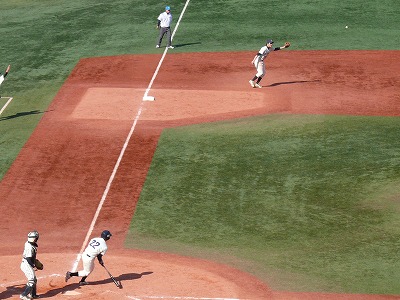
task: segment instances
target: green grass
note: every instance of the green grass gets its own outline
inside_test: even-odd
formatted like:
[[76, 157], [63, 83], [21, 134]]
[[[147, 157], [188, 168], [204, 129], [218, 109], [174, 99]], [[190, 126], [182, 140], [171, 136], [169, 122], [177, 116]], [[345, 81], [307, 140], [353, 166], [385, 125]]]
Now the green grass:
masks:
[[[178, 150], [183, 153], [181, 158], [174, 158], [178, 165], [162, 162], [164, 154], [159, 150], [150, 174], [157, 182], [147, 181], [134, 222], [142, 223], [142, 213], [156, 213], [169, 219], [150, 223], [135, 243], [175, 251], [214, 258], [248, 270], [275, 285], [286, 289], [315, 290], [333, 291], [338, 281], [340, 291], [400, 293], [395, 286], [399, 282], [398, 241], [397, 199], [398, 175], [393, 165], [398, 165], [398, 137], [393, 130], [397, 121], [392, 118], [358, 118], [355, 126], [352, 118], [333, 119], [327, 118], [301, 118], [306, 130], [295, 129], [289, 117], [273, 116], [264, 119], [246, 120], [214, 126], [181, 128], [164, 133], [160, 150], [171, 147], [171, 154]], [[157, 35], [155, 28], [156, 18], [166, 4], [171, 5], [176, 23], [185, 1], [79, 0], [0, 0], [1, 16], [0, 72], [11, 62], [11, 72], [0, 88], [1, 95], [15, 98], [0, 118], [0, 179], [4, 176], [59, 89], [79, 60], [86, 57], [142, 53], [160, 53], [154, 48]], [[398, 20], [400, 2], [393, 0], [358, 0], [343, 2], [326, 0], [262, 1], [253, 6], [243, 0], [191, 0], [174, 40], [178, 52], [258, 50], [269, 36], [279, 44], [289, 39], [293, 46], [288, 50], [361, 49], [381, 50], [399, 49]], [[193, 224], [200, 233], [192, 234], [185, 229]], [[157, 195], [151, 209], [147, 207], [150, 195]], [[184, 143], [177, 144], [167, 138], [173, 134]], [[272, 131], [257, 130], [265, 122]], [[332, 122], [343, 131], [332, 132]], [[169, 186], [169, 178], [176, 179], [176, 186]], [[174, 229], [169, 236], [162, 227]], [[190, 211], [193, 215], [186, 218], [180, 216]], [[165, 188], [161, 193], [155, 183]], [[379, 143], [372, 144], [370, 135]], [[241, 147], [229, 148], [233, 144]]]
[[[279, 289], [366, 293], [399, 293], [400, 265], [397, 258], [400, 248], [400, 205], [397, 187], [400, 183], [400, 142], [397, 137], [400, 124], [400, 118], [273, 115], [269, 116], [166, 130], [162, 135], [137, 207], [127, 242], [129, 246], [175, 252], [186, 255], [194, 255], [227, 262], [253, 273]], [[380, 198], [379, 204], [371, 200]]]
[[[44, 112], [57, 92], [80, 58], [135, 53], [155, 53], [160, 51], [154, 48], [157, 32], [154, 25], [157, 17], [167, 3], [153, 0], [144, 1], [118, 0], [112, 1], [90, 0], [43, 0], [39, 1], [19, 0], [0, 0], [2, 23], [0, 30], [2, 41], [0, 48], [1, 57], [0, 66], [2, 72], [9, 63], [13, 65], [9, 76], [0, 89], [1, 95], [6, 96], [12, 95], [16, 99], [0, 117], [19, 116], [5, 122], [1, 122], [0, 131], [0, 144], [3, 155], [0, 159], [0, 177], [1, 179], [43, 114], [31, 114], [17, 115], [22, 112], [37, 111]], [[290, 39], [295, 49], [399, 49], [398, 20], [400, 9], [400, 2], [395, 0], [377, 1], [373, 0], [342, 2], [301, 0], [291, 3], [276, 0], [249, 6], [247, 1], [230, 0], [218, 1], [191, 1], [173, 42], [181, 47], [174, 48], [174, 52], [258, 50], [268, 37], [273, 37], [278, 44]], [[184, 5], [183, 1], [174, 0], [167, 2], [172, 8], [176, 24]], [[343, 29], [346, 24], [350, 26], [348, 30]]]

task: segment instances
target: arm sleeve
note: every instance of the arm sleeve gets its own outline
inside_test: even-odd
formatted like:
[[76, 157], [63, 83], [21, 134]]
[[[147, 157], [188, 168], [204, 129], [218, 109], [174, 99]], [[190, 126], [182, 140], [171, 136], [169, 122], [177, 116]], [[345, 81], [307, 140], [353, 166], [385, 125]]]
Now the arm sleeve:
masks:
[[34, 258], [32, 257], [27, 257], [25, 258], [26, 260], [33, 269], [35, 266]]
[[161, 22], [160, 20], [157, 20], [157, 26], [160, 26]]
[[274, 50], [275, 51], [281, 50], [281, 48], [279, 47], [275, 47]]
[[102, 254], [98, 254], [97, 257], [98, 260], [101, 265], [103, 262], [102, 257], [103, 255]]

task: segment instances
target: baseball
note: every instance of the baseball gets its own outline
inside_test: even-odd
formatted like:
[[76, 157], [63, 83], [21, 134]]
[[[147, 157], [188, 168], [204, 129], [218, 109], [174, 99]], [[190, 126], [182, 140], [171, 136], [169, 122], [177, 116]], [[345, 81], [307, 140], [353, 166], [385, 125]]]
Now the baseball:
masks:
[[348, 27], [346, 24], [345, 28], [347, 29]]

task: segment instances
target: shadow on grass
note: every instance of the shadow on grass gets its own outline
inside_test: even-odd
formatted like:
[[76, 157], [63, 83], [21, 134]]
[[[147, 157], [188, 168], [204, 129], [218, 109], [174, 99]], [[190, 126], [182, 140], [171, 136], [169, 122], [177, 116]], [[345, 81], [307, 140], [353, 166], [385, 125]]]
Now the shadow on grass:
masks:
[[24, 112], [19, 112], [13, 115], [8, 116], [4, 117], [0, 117], [0, 121], [3, 121], [12, 119], [25, 116], [37, 114], [41, 114], [45, 112], [43, 112], [38, 110], [34, 110], [30, 111]]
[[191, 43], [186, 43], [172, 45], [176, 48], [178, 48], [187, 46], [201, 44], [201, 42], [193, 42]]

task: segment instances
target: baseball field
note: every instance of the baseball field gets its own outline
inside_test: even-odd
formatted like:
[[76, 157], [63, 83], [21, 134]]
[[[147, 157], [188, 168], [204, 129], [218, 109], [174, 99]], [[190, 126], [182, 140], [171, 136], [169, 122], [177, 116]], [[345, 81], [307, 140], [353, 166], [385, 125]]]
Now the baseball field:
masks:
[[[44, 264], [44, 270], [36, 272], [41, 298], [68, 299], [201, 299], [206, 300], [286, 299], [400, 299], [400, 138], [400, 59], [398, 25], [400, 1], [358, 0], [337, 3], [330, 1], [261, 1], [254, 5], [242, 0], [209, 1], [45, 0], [0, 0], [1, 16], [0, 73], [11, 63], [11, 70], [0, 89], [0, 180], [0, 232], [4, 238], [0, 246], [0, 299], [17, 299], [27, 281], [19, 266], [27, 232], [37, 229], [40, 233], [38, 257]], [[64, 282], [65, 272], [82, 266], [79, 257], [89, 238], [99, 235], [105, 228], [113, 232], [103, 262], [124, 288], [118, 289], [98, 263], [88, 279], [89, 285], [80, 287], [76, 278]], [[252, 89], [248, 82], [256, 72], [250, 61], [268, 38], [273, 38], [277, 47], [290, 40], [291, 48], [271, 53], [266, 60], [267, 72], [262, 89]], [[168, 4], [173, 15], [174, 49], [155, 48], [157, 36], [156, 19]], [[142, 101], [147, 88], [156, 101]]]

